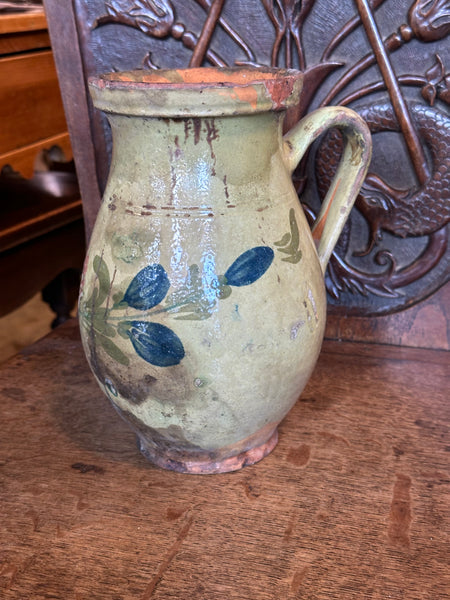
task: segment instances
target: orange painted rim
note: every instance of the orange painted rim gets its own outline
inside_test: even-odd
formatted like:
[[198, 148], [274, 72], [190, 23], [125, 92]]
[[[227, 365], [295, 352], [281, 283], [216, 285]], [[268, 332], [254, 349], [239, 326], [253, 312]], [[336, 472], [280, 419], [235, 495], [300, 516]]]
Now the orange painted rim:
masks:
[[277, 83], [285, 85], [286, 81], [290, 79], [296, 81], [303, 78], [302, 72], [291, 69], [285, 69], [261, 67], [201, 67], [197, 68], [175, 69], [161, 69], [152, 71], [140, 70], [107, 73], [89, 78], [89, 82], [97, 87], [118, 88], [176, 88], [190, 88], [194, 87], [203, 88], [246, 87], [258, 84], [269, 84], [271, 87]]
[[137, 70], [103, 74], [89, 79], [89, 87], [96, 107], [106, 112], [144, 116], [186, 117], [195, 116], [222, 116], [272, 111], [282, 111], [298, 102], [303, 82], [303, 74], [299, 71], [289, 69], [244, 67], [223, 68], [209, 67], [160, 70]]

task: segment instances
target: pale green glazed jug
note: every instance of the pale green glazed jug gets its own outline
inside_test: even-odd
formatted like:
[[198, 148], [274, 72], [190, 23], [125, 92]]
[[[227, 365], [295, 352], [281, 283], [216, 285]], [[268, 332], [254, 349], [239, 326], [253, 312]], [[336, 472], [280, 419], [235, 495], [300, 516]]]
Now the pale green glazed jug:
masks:
[[[320, 109], [307, 116], [283, 137], [282, 122], [287, 108], [299, 102], [303, 78], [300, 71], [244, 68], [202, 68], [181, 70], [139, 71], [109, 74], [89, 81], [94, 105], [106, 113], [112, 128], [113, 152], [109, 178], [88, 251], [79, 300], [79, 315], [84, 350], [100, 387], [137, 434], [141, 451], [150, 461], [164, 468], [193, 473], [229, 472], [260, 460], [275, 447], [278, 425], [299, 397], [316, 363], [324, 333], [326, 306], [323, 272], [364, 178], [370, 157], [370, 135], [364, 122], [353, 111], [338, 107]], [[311, 232], [291, 181], [291, 174], [312, 141], [330, 127], [339, 127], [346, 140], [345, 152], [323, 207]]]

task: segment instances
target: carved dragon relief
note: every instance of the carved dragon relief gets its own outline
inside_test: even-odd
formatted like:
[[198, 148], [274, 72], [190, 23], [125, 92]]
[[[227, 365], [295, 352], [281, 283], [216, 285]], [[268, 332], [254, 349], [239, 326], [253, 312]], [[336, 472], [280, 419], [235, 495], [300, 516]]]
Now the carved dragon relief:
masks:
[[[274, 31], [269, 61], [275, 66], [294, 66], [304, 70], [306, 82], [302, 106], [289, 120], [296, 119], [314, 104], [326, 105], [335, 104], [349, 105], [363, 116], [375, 137], [379, 133], [394, 132], [404, 140], [404, 161], [410, 164], [413, 175], [405, 188], [389, 183], [389, 173], [380, 174], [371, 169], [358, 198], [354, 215], [343, 234], [330, 262], [326, 280], [330, 301], [334, 306], [357, 307], [359, 314], [374, 314], [392, 311], [419, 301], [437, 289], [449, 276], [450, 166], [450, 117], [446, 108], [450, 101], [450, 77], [441, 55], [436, 52], [434, 65], [428, 65], [424, 74], [395, 74], [391, 56], [412, 41], [422, 44], [443, 41], [450, 32], [450, 0], [415, 0], [405, 13], [405, 22], [399, 24], [396, 31], [383, 39], [374, 12], [388, 0], [354, 0], [356, 12], [340, 30], [324, 37], [324, 49], [319, 63], [308, 65], [302, 38], [307, 18], [315, 9], [316, 0], [260, 0], [260, 5]], [[173, 38], [192, 52], [191, 67], [206, 63], [219, 66], [235, 63], [258, 65], [257, 53], [226, 9], [227, 0], [189, 0], [206, 13], [201, 31], [178, 20], [176, 0], [105, 0], [104, 10], [91, 25], [92, 32], [112, 23], [133, 27], [149, 38]], [[298, 188], [311, 187], [318, 197], [323, 196], [334, 171], [341, 149], [340, 137], [333, 132], [326, 144], [331, 144], [332, 152], [319, 145], [310, 159], [314, 166], [304, 164], [297, 181]], [[357, 29], [364, 31], [370, 50], [346, 63], [333, 59], [339, 46]], [[213, 33], [218, 26], [235, 45], [235, 56], [214, 47]], [[160, 67], [151, 50], [142, 58], [142, 68]], [[420, 242], [406, 261], [401, 245], [416, 239]], [[341, 75], [323, 95], [321, 87], [330, 74], [337, 71]], [[418, 90], [423, 102], [408, 100], [404, 90]], [[375, 66], [377, 75], [367, 82], [367, 76], [358, 86], [358, 78]], [[361, 219], [368, 239], [362, 243], [361, 231], [354, 237], [353, 232], [360, 227]], [[313, 218], [316, 206], [309, 206], [307, 210]], [[314, 182], [311, 174], [314, 170], [317, 175]]]

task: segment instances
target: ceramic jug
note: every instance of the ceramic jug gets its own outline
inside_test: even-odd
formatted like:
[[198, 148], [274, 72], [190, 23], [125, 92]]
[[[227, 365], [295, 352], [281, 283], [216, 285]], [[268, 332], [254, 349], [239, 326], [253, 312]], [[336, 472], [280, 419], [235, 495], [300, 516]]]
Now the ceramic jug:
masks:
[[[298, 71], [258, 68], [198, 68], [181, 70], [135, 71], [109, 74], [89, 80], [94, 105], [106, 113], [111, 126], [113, 145], [110, 174], [88, 250], [79, 300], [79, 317], [84, 348], [93, 373], [106, 396], [134, 430], [142, 453], [158, 466], [183, 472], [206, 473], [232, 471], [262, 459], [277, 443], [277, 426], [295, 403], [312, 372], [321, 346], [327, 312], [323, 273], [365, 175], [371, 149], [369, 130], [355, 112], [339, 107], [319, 109], [304, 118], [283, 137], [282, 128], [286, 108], [299, 102], [304, 77]], [[341, 130], [346, 141], [343, 157], [311, 232], [290, 177], [311, 142], [332, 126]]]

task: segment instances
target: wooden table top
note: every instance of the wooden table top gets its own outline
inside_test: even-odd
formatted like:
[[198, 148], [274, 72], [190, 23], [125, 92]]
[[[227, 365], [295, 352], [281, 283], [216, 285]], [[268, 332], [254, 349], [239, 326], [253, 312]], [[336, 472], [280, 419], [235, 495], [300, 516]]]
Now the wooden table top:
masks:
[[59, 599], [64, 600], [229, 600], [350, 599], [441, 600], [450, 598], [450, 454], [449, 355], [446, 351], [407, 349], [387, 346], [326, 342], [314, 375], [296, 406], [280, 426], [280, 441], [274, 452], [260, 463], [231, 474], [196, 476], [163, 471], [150, 465], [137, 451], [133, 434], [113, 410], [96, 385], [84, 359], [75, 322], [70, 322], [0, 367], [0, 597], [5, 600]]

